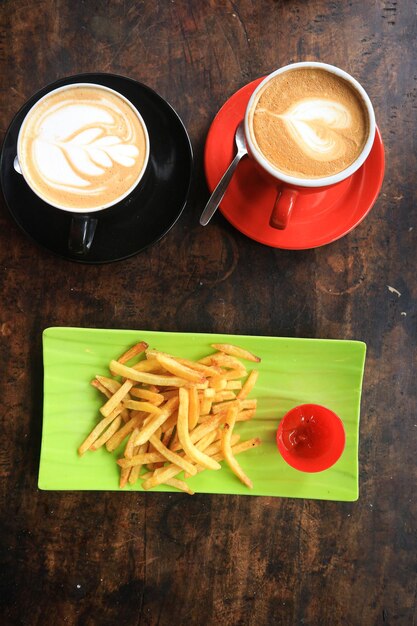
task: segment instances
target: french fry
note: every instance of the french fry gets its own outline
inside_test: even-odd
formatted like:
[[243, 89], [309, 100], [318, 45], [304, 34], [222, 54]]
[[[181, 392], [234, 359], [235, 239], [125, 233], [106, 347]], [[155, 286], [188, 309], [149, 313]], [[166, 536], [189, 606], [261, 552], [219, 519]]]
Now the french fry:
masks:
[[77, 451], [81, 457], [90, 447], [107, 427], [117, 416], [110, 415], [110, 416], [103, 418], [95, 427], [84, 441], [80, 446]]
[[139, 416], [132, 418], [106, 442], [106, 448], [110, 453], [117, 448], [122, 442], [140, 423], [142, 418]]
[[167, 447], [170, 448], [171, 442], [173, 439], [175, 433], [176, 427], [177, 426], [174, 426], [163, 433], [163, 435], [161, 439], [162, 443]]
[[197, 390], [207, 390], [209, 386], [209, 382], [206, 378], [203, 383], [194, 383], [194, 387], [195, 386]]
[[179, 392], [179, 404], [177, 428], [178, 437], [182, 447], [185, 452], [194, 462], [210, 469], [220, 469], [220, 465], [209, 457], [200, 451], [193, 444], [191, 440], [188, 428], [188, 407], [189, 409], [188, 395], [186, 390], [180, 387]]
[[[164, 483], [171, 478], [175, 476], [182, 471], [180, 467], [172, 464], [167, 466], [154, 471], [154, 472], [145, 473], [142, 477], [144, 481], [141, 486], [146, 490], [156, 486]], [[210, 436], [206, 436], [206, 441], [201, 440], [196, 446], [200, 452], [204, 452], [205, 448], [207, 447]]]
[[217, 374], [218, 368], [214, 367], [206, 366], [201, 363], [178, 357], [153, 349], [149, 349], [145, 352], [147, 353], [147, 357], [156, 358], [159, 356], [167, 357], [174, 360], [178, 363], [183, 365], [192, 370], [200, 373], [207, 377], [209, 377]]
[[137, 398], [146, 400], [149, 402], [158, 406], [164, 401], [164, 397], [162, 394], [146, 389], [136, 387], [132, 387], [130, 391], [130, 395]]
[[148, 343], [141, 341], [133, 346], [124, 353], [117, 359], [119, 363], [123, 364], [127, 362], [133, 358], [143, 353], [148, 347]]
[[180, 467], [193, 476], [196, 473], [195, 466], [193, 465], [184, 458], [170, 450], [165, 446], [154, 436], [150, 437], [150, 441], [159, 453], [168, 461]]
[[218, 375], [220, 372], [220, 368], [213, 366], [205, 366], [204, 364], [188, 360], [189, 359], [177, 358], [178, 362], [186, 366], [199, 372], [208, 378]]
[[127, 458], [131, 458], [133, 455], [134, 449], [135, 447], [134, 442], [139, 432], [139, 430], [137, 426], [132, 432], [129, 438], [124, 451], [124, 456]]
[[246, 475], [233, 454], [231, 443], [231, 438], [236, 420], [238, 410], [235, 406], [228, 409], [227, 419], [223, 430], [221, 443], [222, 445], [222, 452], [226, 461], [230, 468], [241, 481], [245, 485], [250, 488], [253, 488], [253, 483]]
[[172, 478], [165, 481], [165, 484], [172, 486], [190, 495], [194, 495], [195, 492], [191, 490], [188, 484], [184, 481], [174, 478]]
[[242, 388], [242, 384], [240, 380], [230, 380], [226, 382], [226, 389], [231, 390], [239, 390]]
[[179, 377], [159, 375], [147, 372], [142, 372], [119, 363], [113, 360], [110, 364], [110, 369], [115, 372], [115, 373], [128, 379], [132, 386], [131, 381], [144, 382], [142, 383], [154, 384], [159, 386], [176, 387], [183, 387], [188, 381]]
[[[214, 437], [210, 442], [205, 449], [205, 453], [207, 454], [215, 460], [219, 462], [224, 459], [223, 454], [221, 450], [221, 435], [222, 431], [220, 431], [220, 439], [216, 441], [213, 439], [217, 437], [217, 433], [213, 433]], [[241, 435], [233, 434], [231, 440], [231, 445], [234, 445], [238, 443]], [[197, 474], [205, 470], [205, 468], [201, 466], [197, 466]], [[187, 474], [183, 474], [185, 478], [188, 478]]]
[[212, 358], [213, 365], [230, 369], [234, 369], [240, 371], [244, 371], [245, 369], [244, 365], [236, 358], [232, 356], [225, 354], [220, 354]]
[[199, 444], [205, 436], [214, 431], [223, 423], [225, 419], [225, 415], [221, 414], [219, 415], [211, 415], [210, 418], [203, 423], [198, 425], [192, 432], [190, 435], [191, 440], [193, 444]]
[[158, 452], [150, 451], [142, 453], [135, 454], [130, 458], [121, 458], [117, 460], [117, 464], [122, 468], [126, 469], [138, 465], [147, 465], [153, 463], [157, 463], [166, 461], [164, 456]]
[[216, 393], [215, 398], [214, 396], [213, 402], [221, 402], [229, 400], [235, 400], [236, 398], [236, 394], [232, 391], [228, 390], [224, 390]]
[[128, 409], [123, 408], [120, 414], [121, 417], [123, 422], [126, 423], [129, 421], [130, 417], [130, 413]]
[[[130, 484], [135, 484], [137, 480], [138, 479], [142, 468], [142, 467], [143, 466], [140, 464], [133, 466], [130, 471], [129, 478], [129, 480], [128, 478]], [[141, 446], [137, 447], [134, 448], [134, 450], [133, 454], [140, 454], [145, 453], [148, 447], [148, 446], [147, 442]]]
[[252, 370], [249, 375], [242, 388], [240, 392], [238, 393], [237, 398], [241, 400], [245, 399], [252, 390], [254, 387], [257, 381], [259, 373], [257, 370]]
[[166, 421], [178, 407], [178, 398], [174, 397], [166, 402], [161, 409], [161, 414], [153, 416], [143, 427], [140, 432], [136, 440], [135, 445], [137, 446], [141, 445], [150, 439], [151, 436]]
[[119, 481], [119, 488], [123, 489], [126, 485], [128, 481], [131, 470], [132, 469], [121, 469]]
[[189, 399], [189, 406], [188, 423], [189, 431], [193, 430], [197, 424], [200, 416], [200, 406], [198, 394], [198, 391], [194, 385], [188, 389]]
[[145, 479], [142, 485], [143, 489], [146, 490], [150, 489], [164, 483], [179, 474], [183, 470], [178, 466], [172, 464], [168, 466], [155, 471], [152, 475], [148, 476], [146, 473], [143, 477]]
[[162, 431], [165, 433], [171, 431], [172, 433], [172, 429], [176, 426], [178, 417], [178, 413], [176, 409], [172, 414], [161, 426]]
[[[221, 414], [216, 416], [210, 416], [207, 420], [200, 424], [191, 432], [190, 437], [192, 444], [196, 444], [202, 440], [205, 436], [211, 432], [216, 430], [221, 423], [225, 420], [225, 414]], [[178, 439], [172, 444], [174, 445], [170, 448], [174, 451], [181, 449], [181, 444]]]
[[237, 422], [247, 421], [251, 419], [255, 415], [256, 411], [256, 409], [246, 409], [244, 410], [239, 412], [236, 419]]
[[104, 417], [107, 417], [117, 406], [123, 399], [127, 394], [133, 385], [132, 381], [126, 380], [122, 385], [104, 405], [100, 409], [100, 411]]
[[[147, 479], [153, 478], [160, 472], [162, 468], [157, 469], [159, 470], [150, 471], [146, 471], [145, 473], [141, 475], [141, 479], [144, 481], [149, 480]], [[180, 469], [179, 467], [178, 469], [179, 471], [176, 473], [180, 473]]]
[[[119, 486], [122, 490], [126, 485], [130, 476], [131, 468], [121, 468], [119, 480]], [[124, 453], [125, 457], [130, 458], [133, 454], [134, 447], [133, 440], [133, 434], [138, 431], [136, 427], [132, 432], [125, 447]]]
[[112, 395], [121, 387], [121, 383], [111, 378], [104, 376], [98, 375], [95, 377], [98, 382], [100, 382]]
[[219, 351], [235, 357], [247, 360], [256, 362], [260, 362], [261, 359], [250, 352], [242, 348], [229, 344], [218, 344], [216, 343], [211, 345], [213, 348]]
[[[232, 452], [234, 456], [253, 448], [261, 445], [261, 441], [259, 438], [255, 438], [239, 443], [234, 444], [234, 438], [237, 435], [232, 435]], [[216, 443], [208, 448], [206, 452], [210, 454], [214, 460], [220, 461], [224, 459], [223, 452], [215, 447], [221, 445]], [[197, 472], [198, 473], [202, 472], [206, 468], [198, 467]]]
[[211, 413], [207, 415], [200, 415], [199, 420], [198, 426], [210, 420], [213, 416]]
[[122, 411], [122, 406], [120, 403], [119, 405], [115, 407], [115, 408], [110, 414], [108, 417], [111, 417], [116, 418], [119, 414], [122, 418], [123, 419], [122, 415], [123, 409]]
[[159, 362], [154, 358], [150, 359], [140, 361], [132, 366], [132, 368], [138, 371], [149, 372], [156, 372], [161, 370], [161, 368]]
[[[223, 428], [219, 432], [219, 437], [215, 440], [210, 445], [207, 449], [206, 453], [213, 457], [214, 457], [218, 454], [222, 455], [216, 460], [220, 460], [224, 459], [221, 447], [221, 440], [223, 432]], [[237, 444], [240, 440], [240, 434], [233, 433], [231, 437], [231, 445], [233, 446]]]
[[164, 398], [165, 402], [166, 401], [175, 397], [178, 397], [178, 389], [171, 389], [173, 390], [162, 391], [161, 394]]
[[212, 366], [212, 358], [221, 354], [222, 353], [218, 351], [210, 355], [208, 355], [200, 359], [199, 359], [198, 363], [200, 363], [208, 366]]
[[217, 414], [223, 412], [224, 412], [228, 409], [233, 407], [237, 407], [239, 410], [241, 407], [241, 403], [240, 401], [236, 399], [237, 400], [227, 401], [221, 402], [214, 405], [212, 410], [213, 414]]
[[[225, 389], [227, 385], [227, 380], [224, 374], [214, 377], [210, 380], [210, 386], [213, 390], [217, 391], [221, 391]], [[230, 370], [230, 372], [234, 372], [234, 370]], [[240, 378], [239, 374], [236, 378]]]
[[[95, 387], [103, 393], [108, 398], [112, 397], [112, 395], [122, 386], [119, 382], [113, 379], [106, 377], [97, 375], [96, 378], [91, 381], [91, 385]], [[122, 409], [121, 414], [122, 420], [126, 423], [129, 419], [129, 413], [127, 409]]]
[[220, 403], [214, 405], [212, 410], [213, 414], [216, 414], [233, 407], [237, 407], [239, 410], [250, 409], [256, 409], [257, 403], [257, 399], [247, 399], [245, 400], [239, 400], [227, 401]]
[[99, 381], [95, 378], [90, 383], [91, 385], [97, 389], [104, 395], [108, 398], [112, 397], [112, 393]]
[[218, 435], [217, 434], [217, 430], [215, 430], [208, 433], [197, 442], [196, 445], [200, 451], [205, 452], [205, 451], [215, 440]]
[[[197, 444], [198, 448], [201, 452], [205, 452], [210, 446], [219, 436], [217, 431], [212, 431], [203, 437]], [[195, 465], [196, 471], [194, 474], [190, 474], [187, 472], [184, 473], [184, 478], [186, 479], [198, 472], [198, 468], [204, 470], [207, 468], [197, 465]], [[207, 456], [212, 456], [211, 454]], [[220, 436], [221, 438], [221, 433]], [[220, 441], [219, 444], [220, 446]]]
[[[151, 470], [157, 469], [158, 468], [164, 465], [164, 461], [162, 456], [160, 454], [160, 460], [152, 462], [148, 462], [147, 464], [147, 468]], [[151, 454], [153, 453], [158, 454], [159, 454], [155, 448], [149, 440], [148, 444], [148, 448], [147, 452]], [[155, 432], [155, 436], [158, 436], [158, 432], [160, 432], [160, 428], [158, 428]]]
[[173, 358], [166, 356], [161, 353], [156, 353], [155, 357], [160, 364], [166, 370], [172, 374], [188, 381], [196, 383], [205, 383], [205, 377], [200, 373], [180, 363]]
[[144, 401], [128, 400], [123, 401], [123, 406], [128, 409], [132, 409], [149, 413], [160, 415], [162, 411], [159, 407], [149, 402]]
[[226, 371], [223, 375], [224, 380], [226, 381], [226, 386], [228, 381], [239, 379], [243, 378], [243, 377], [247, 376], [247, 372], [246, 370], [238, 369], [233, 369]]
[[257, 407], [257, 399], [242, 399], [244, 400], [239, 400], [241, 408], [241, 409], [245, 410], [246, 409], [256, 409]]
[[104, 445], [119, 428], [121, 424], [122, 420], [121, 416], [117, 416], [112, 422], [105, 432], [91, 445], [89, 449], [93, 451], [98, 449]]
[[[253, 438], [249, 440], [247, 440], [236, 445], [233, 445], [232, 450], [233, 454], [236, 455], [246, 451], [247, 450], [261, 445], [261, 439], [259, 438]], [[232, 439], [233, 441], [233, 437], [232, 435]]]
[[208, 398], [202, 397], [199, 408], [199, 413], [202, 415], [207, 415], [210, 413], [212, 405], [212, 400]]

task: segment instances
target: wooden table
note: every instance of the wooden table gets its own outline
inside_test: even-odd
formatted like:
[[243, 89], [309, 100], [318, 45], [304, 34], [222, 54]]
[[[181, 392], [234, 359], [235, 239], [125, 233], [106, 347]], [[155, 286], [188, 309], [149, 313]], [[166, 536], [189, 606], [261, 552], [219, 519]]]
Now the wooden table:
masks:
[[[15, 111], [39, 88], [63, 76], [86, 71], [118, 72], [148, 84], [172, 104], [189, 130], [195, 153], [195, 173], [189, 201], [183, 216], [166, 237], [147, 252], [112, 265], [92, 266], [70, 263], [38, 247], [19, 230], [4, 207], [0, 214], [2, 413], [1, 477], [1, 624], [6, 625], [257, 625], [411, 625], [415, 619], [415, 523], [416, 353], [416, 155], [415, 132], [417, 98], [415, 2], [389, 0], [340, 2], [313, 0], [209, 2], [177, 0], [92, 2], [11, 0], [1, 3], [3, 60], [1, 118], [4, 133]], [[355, 338], [368, 343], [360, 435], [360, 500], [354, 503], [178, 494], [41, 492], [37, 488], [42, 412], [41, 330], [52, 325], [184, 331], [205, 331], [300, 337]], [[387, 166], [383, 190], [372, 212], [356, 230], [331, 245], [299, 253], [261, 246], [237, 232], [218, 214], [208, 228], [199, 227], [198, 218], [208, 197], [202, 166], [204, 139], [214, 115], [232, 93], [253, 79], [287, 63], [301, 60], [322, 60], [344, 67], [364, 84], [373, 101], [386, 148]]]

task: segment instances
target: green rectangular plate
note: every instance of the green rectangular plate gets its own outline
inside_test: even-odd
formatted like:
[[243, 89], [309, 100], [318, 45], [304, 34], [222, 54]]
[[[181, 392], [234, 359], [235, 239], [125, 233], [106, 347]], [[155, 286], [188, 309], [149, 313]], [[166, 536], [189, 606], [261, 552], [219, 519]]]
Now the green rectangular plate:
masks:
[[[118, 490], [119, 471], [114, 458], [104, 449], [87, 453], [80, 459], [77, 448], [97, 422], [102, 398], [89, 382], [97, 374], [108, 375], [108, 363], [137, 341], [144, 340], [152, 347], [182, 357], [198, 359], [212, 352], [211, 343], [234, 343], [262, 357], [261, 363], [254, 365], [259, 371], [258, 383], [251, 395], [258, 398], [257, 415], [249, 422], [237, 423], [236, 429], [242, 440], [257, 436], [262, 439], [262, 445], [239, 456], [239, 462], [253, 481], [253, 490], [246, 488], [223, 462], [221, 471], [204, 471], [187, 481], [195, 492], [291, 497], [346, 501], [358, 499], [358, 439], [361, 391], [366, 347], [363, 342], [353, 341], [184, 333], [52, 327], [43, 332], [44, 376], [44, 406], [42, 444], [38, 487], [47, 490]], [[291, 407], [304, 403], [315, 403], [327, 406], [343, 419], [346, 432], [346, 446], [341, 458], [333, 467], [320, 473], [308, 474], [293, 469], [284, 462], [277, 450], [275, 436], [280, 419]], [[133, 487], [127, 486], [124, 490], [142, 490], [139, 480]], [[155, 490], [176, 491], [162, 485]]]

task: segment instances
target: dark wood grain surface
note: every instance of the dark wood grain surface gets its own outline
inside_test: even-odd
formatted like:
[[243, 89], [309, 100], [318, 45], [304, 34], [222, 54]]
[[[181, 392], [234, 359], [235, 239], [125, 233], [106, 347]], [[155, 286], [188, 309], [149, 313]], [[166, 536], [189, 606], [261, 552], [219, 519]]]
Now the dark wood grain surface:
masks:
[[[58, 78], [79, 72], [117, 72], [146, 83], [174, 105], [189, 131], [195, 153], [195, 172], [189, 203], [174, 229], [149, 251], [122, 262], [101, 266], [78, 265], [54, 256], [29, 240], [16, 226], [3, 204], [0, 213], [0, 322], [2, 435], [0, 450], [1, 494], [0, 622], [4, 625], [254, 625], [410, 625], [415, 623], [416, 509], [415, 505], [417, 416], [416, 411], [416, 207], [417, 33], [415, 0], [352, 0], [348, 2], [288, 0], [196, 1], [3, 0], [0, 4], [2, 69], [1, 128], [3, 135], [15, 112], [35, 91]], [[149, 493], [63, 493], [38, 491], [37, 484], [42, 414], [42, 329], [52, 325], [184, 331], [207, 331], [302, 337], [353, 338], [368, 343], [360, 433], [360, 499], [354, 504], [284, 499]], [[211, 121], [222, 104], [238, 87], [291, 61], [321, 60], [341, 66], [360, 80], [373, 101], [386, 149], [387, 167], [383, 190], [372, 212], [358, 228], [338, 242], [315, 250], [290, 252], [261, 246], [237, 232], [218, 214], [206, 229], [197, 222], [208, 195], [202, 168], [203, 145]]]

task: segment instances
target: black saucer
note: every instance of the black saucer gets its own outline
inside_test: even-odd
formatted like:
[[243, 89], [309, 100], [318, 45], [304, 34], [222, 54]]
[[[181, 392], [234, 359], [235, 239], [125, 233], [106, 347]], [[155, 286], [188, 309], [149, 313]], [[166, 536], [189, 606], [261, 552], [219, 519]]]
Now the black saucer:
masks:
[[[6, 134], [0, 159], [0, 182], [7, 205], [12, 216], [25, 233], [45, 248], [68, 259], [86, 263], [104, 263], [123, 259], [138, 253], [164, 236], [175, 223], [183, 211], [190, 186], [193, 160], [191, 144], [185, 127], [173, 108], [155, 92], [148, 87], [134, 80], [113, 74], [91, 73], [67, 77], [47, 86], [32, 97], [15, 116]], [[36, 101], [50, 91], [58, 87], [77, 82], [90, 82], [104, 85], [121, 93], [140, 111], [148, 130], [150, 139], [150, 162], [142, 184], [124, 200], [111, 208], [91, 215], [99, 219], [91, 249], [85, 256], [79, 257], [68, 250], [68, 236], [72, 217], [71, 213], [50, 207], [32, 192], [21, 175], [15, 172], [13, 163], [17, 150], [17, 137], [22, 122], [26, 114]]]

